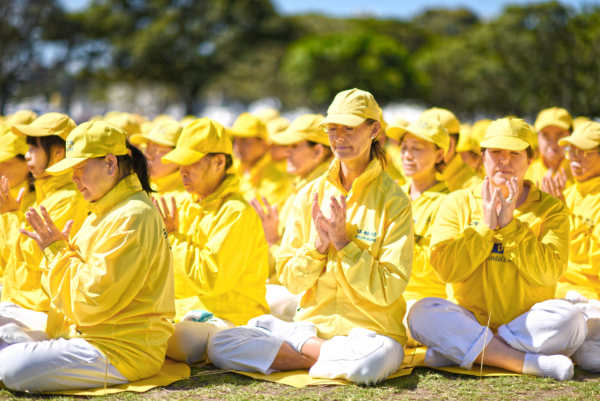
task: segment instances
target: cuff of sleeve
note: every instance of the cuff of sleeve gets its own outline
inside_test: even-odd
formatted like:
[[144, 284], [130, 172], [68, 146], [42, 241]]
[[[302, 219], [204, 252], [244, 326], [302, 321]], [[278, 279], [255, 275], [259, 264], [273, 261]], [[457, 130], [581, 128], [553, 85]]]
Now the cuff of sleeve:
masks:
[[67, 242], [63, 240], [59, 241], [56, 241], [44, 249], [44, 254], [49, 263], [50, 262], [60, 253], [64, 251], [69, 249], [69, 246]]
[[307, 256], [315, 260], [320, 261], [327, 259], [327, 253], [323, 254], [318, 251], [314, 245], [315, 244], [307, 244], [306, 247], [306, 256]]
[[483, 224], [479, 224], [475, 229], [476, 232], [480, 234], [483, 238], [485, 240], [489, 242], [494, 242], [494, 236], [496, 233], [496, 231], [492, 230], [484, 223]]
[[518, 225], [517, 227], [516, 219], [512, 218], [514, 219], [507, 225], [496, 232], [496, 238], [501, 241], [504, 245], [508, 245], [505, 243], [509, 240], [512, 240], [515, 236], [518, 230]]

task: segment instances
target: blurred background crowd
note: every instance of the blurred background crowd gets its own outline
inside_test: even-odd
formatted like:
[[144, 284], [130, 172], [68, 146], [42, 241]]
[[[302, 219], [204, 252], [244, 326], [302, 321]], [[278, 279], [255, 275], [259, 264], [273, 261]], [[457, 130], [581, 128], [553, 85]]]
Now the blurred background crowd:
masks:
[[400, 116], [410, 121], [431, 105], [450, 109], [465, 122], [516, 114], [532, 122], [540, 109], [560, 105], [576, 116], [600, 117], [600, 5], [591, 4], [574, 7], [566, 3], [547, 2], [505, 6], [499, 13], [484, 18], [465, 8], [426, 9], [406, 20], [384, 14], [357, 13], [351, 16], [281, 13], [270, 0], [3, 0], [0, 6], [0, 115], [7, 116], [25, 108], [40, 114], [52, 111], [68, 113], [77, 123], [117, 110], [142, 115], [151, 120], [164, 113], [180, 120], [187, 115], [209, 117], [229, 126], [242, 111], [254, 112], [267, 107], [281, 110], [290, 120], [309, 112], [324, 112], [336, 93], [354, 86], [373, 93], [389, 122]]

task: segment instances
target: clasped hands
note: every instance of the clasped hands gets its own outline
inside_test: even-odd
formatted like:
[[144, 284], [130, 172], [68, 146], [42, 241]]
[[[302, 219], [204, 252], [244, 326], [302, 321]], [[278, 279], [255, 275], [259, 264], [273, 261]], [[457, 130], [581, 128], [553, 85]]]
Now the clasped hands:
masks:
[[314, 194], [312, 209], [312, 218], [318, 235], [315, 242], [315, 246], [318, 252], [325, 255], [331, 243], [338, 251], [344, 248], [347, 244], [351, 242], [347, 234], [346, 227], [346, 220], [347, 206], [345, 196], [341, 195], [338, 200], [333, 195], [330, 199], [331, 201], [330, 205], [331, 211], [330, 217], [326, 217], [319, 206], [319, 198], [317, 193]]
[[519, 194], [518, 180], [515, 176], [506, 182], [509, 192], [509, 198], [507, 199], [499, 188], [493, 188], [489, 178], [485, 177], [482, 189], [483, 216], [484, 222], [488, 228], [495, 231], [508, 225], [513, 219], [513, 215]]

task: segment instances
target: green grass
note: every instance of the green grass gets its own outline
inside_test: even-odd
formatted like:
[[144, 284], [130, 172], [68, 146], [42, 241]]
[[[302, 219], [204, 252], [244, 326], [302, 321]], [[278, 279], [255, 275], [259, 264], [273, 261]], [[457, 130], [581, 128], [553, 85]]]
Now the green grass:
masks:
[[[411, 375], [390, 380], [373, 387], [367, 387], [354, 385], [340, 386], [325, 386], [307, 387], [300, 389], [274, 383], [258, 381], [243, 376], [230, 373], [200, 376], [177, 382], [167, 387], [154, 389], [143, 394], [126, 392], [102, 397], [93, 397], [99, 400], [104, 399], [132, 400], [153, 399], [165, 399], [172, 400], [187, 399], [210, 400], [337, 400], [367, 401], [386, 400], [450, 400], [454, 399], [469, 400], [551, 400], [555, 401], [578, 400], [600, 400], [600, 375], [588, 373], [576, 368], [574, 380], [567, 382], [557, 382], [553, 380], [521, 376], [484, 377], [461, 376], [423, 368], [416, 368]], [[1, 390], [0, 400], [29, 399], [59, 400], [86, 399], [91, 397], [38, 396]], [[215, 368], [212, 364], [192, 369], [192, 376]]]

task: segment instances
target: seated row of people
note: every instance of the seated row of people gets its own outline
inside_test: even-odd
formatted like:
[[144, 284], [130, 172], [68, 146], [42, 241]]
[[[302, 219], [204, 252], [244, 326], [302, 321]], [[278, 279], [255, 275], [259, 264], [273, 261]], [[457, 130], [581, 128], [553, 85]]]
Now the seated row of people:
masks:
[[[594, 294], [583, 289], [595, 277], [590, 251], [595, 223], [592, 204], [575, 213], [560, 200], [564, 180], [546, 180], [556, 195], [546, 194], [525, 178], [534, 156], [535, 134], [523, 120], [507, 118], [490, 123], [480, 144], [485, 175], [484, 182], [456, 153], [458, 121], [448, 110], [432, 109], [408, 126], [388, 126], [388, 136], [398, 139], [405, 183], [402, 189], [385, 171], [389, 160], [382, 146], [381, 110], [370, 93], [355, 89], [338, 93], [326, 116], [305, 115], [271, 138], [288, 156], [287, 172], [298, 177], [293, 183], [268, 159], [266, 125], [253, 115], [242, 115], [230, 130], [207, 118], [197, 120], [183, 128], [166, 121], [145, 134], [129, 136], [132, 143], [145, 147], [151, 170], [141, 152], [127, 142], [127, 131], [106, 122], [89, 122], [62, 132], [48, 121], [13, 127], [11, 132], [28, 137], [27, 165], [36, 179], [36, 201], [30, 209], [23, 206], [27, 187], [16, 194], [8, 177], [2, 179], [0, 247], [5, 276], [0, 315], [0, 379], [11, 389], [36, 391], [91, 387], [107, 384], [125, 383], [154, 375], [166, 356], [190, 364], [208, 357], [218, 368], [267, 373], [307, 368], [314, 377], [345, 378], [363, 384], [376, 384], [398, 369], [404, 358], [404, 345], [427, 345], [426, 363], [431, 366], [486, 364], [517, 372], [565, 380], [573, 376], [572, 354], [583, 368], [595, 369], [594, 338]], [[598, 156], [599, 124], [591, 122], [562, 140], [570, 142], [569, 157], [577, 185], [566, 190], [565, 199], [580, 208], [584, 191], [598, 191], [578, 183], [592, 181], [600, 173], [582, 161]], [[54, 202], [45, 201], [59, 191], [45, 182], [73, 181]], [[578, 266], [568, 275], [569, 247], [577, 246]], [[556, 286], [576, 292], [559, 301]], [[44, 145], [42, 139], [54, 136], [64, 141]], [[15, 152], [24, 148], [13, 139]], [[87, 369], [74, 368], [85, 360]], [[27, 294], [35, 289], [38, 299]], [[234, 152], [241, 157], [235, 166]]]

